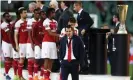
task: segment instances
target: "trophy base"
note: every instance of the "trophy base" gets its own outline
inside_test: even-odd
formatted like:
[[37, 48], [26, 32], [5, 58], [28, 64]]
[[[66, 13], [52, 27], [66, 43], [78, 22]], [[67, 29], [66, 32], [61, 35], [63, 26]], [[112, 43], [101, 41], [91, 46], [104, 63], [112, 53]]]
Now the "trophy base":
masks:
[[119, 30], [118, 30], [117, 34], [127, 34], [127, 30], [126, 29], [125, 24], [120, 24]]
[[127, 31], [118, 31], [117, 34], [127, 34]]

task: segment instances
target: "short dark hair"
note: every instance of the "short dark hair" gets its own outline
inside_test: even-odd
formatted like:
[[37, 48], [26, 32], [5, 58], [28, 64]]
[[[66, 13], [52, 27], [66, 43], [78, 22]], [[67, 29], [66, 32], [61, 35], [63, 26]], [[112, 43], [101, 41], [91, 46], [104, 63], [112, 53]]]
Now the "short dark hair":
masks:
[[21, 18], [20, 17], [19, 12], [17, 9], [16, 14], [17, 19]]
[[118, 13], [114, 13], [113, 16], [115, 16], [115, 17], [119, 19], [117, 20], [121, 19], [119, 17], [119, 14]]
[[41, 9], [40, 13], [45, 13], [46, 15], [46, 12], [42, 10]]
[[64, 6], [70, 7], [70, 1], [61, 1], [66, 5]]
[[49, 16], [53, 10], [54, 11], [56, 10], [54, 8], [48, 8], [48, 10], [46, 12], [46, 16], [49, 17]]
[[80, 1], [75, 1], [74, 4], [78, 4], [78, 5], [82, 6], [82, 2]]
[[5, 18], [6, 14], [9, 14], [9, 12], [4, 12], [3, 14], [3, 18]]
[[70, 17], [69, 22], [74, 23], [76, 23], [76, 19], [74, 17]]
[[65, 32], [66, 30], [66, 28], [71, 28], [73, 32], [74, 30], [73, 26], [72, 28], [71, 25], [67, 25], [65, 28]]
[[40, 8], [36, 8], [35, 10], [34, 8], [34, 14], [35, 12], [36, 11], [41, 11], [41, 9]]
[[45, 1], [37, 1], [40, 2], [41, 4], [45, 4]]
[[27, 9], [23, 8], [25, 7], [20, 7], [18, 10], [19, 15], [20, 14]]

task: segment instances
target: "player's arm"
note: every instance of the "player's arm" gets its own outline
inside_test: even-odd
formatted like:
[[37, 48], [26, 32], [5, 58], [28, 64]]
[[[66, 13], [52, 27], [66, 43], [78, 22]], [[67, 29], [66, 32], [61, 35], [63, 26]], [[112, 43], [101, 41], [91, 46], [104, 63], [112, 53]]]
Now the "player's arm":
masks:
[[49, 29], [47, 30], [49, 35], [57, 37], [61, 36], [60, 35], [56, 33], [54, 33]]
[[27, 24], [28, 26], [27, 27], [28, 31], [28, 35], [31, 43], [32, 45], [32, 49], [34, 49], [34, 46], [32, 34], [32, 22], [31, 24], [29, 20]]
[[34, 44], [32, 34], [32, 29], [28, 31], [28, 35], [32, 45], [32, 49], [34, 49]]
[[14, 37], [15, 45], [16, 47], [16, 51], [19, 51], [19, 46], [18, 39], [18, 35], [20, 24], [21, 23], [16, 22], [15, 26]]
[[19, 51], [19, 47], [18, 38], [18, 33], [19, 32], [15, 31], [14, 37], [16, 48], [17, 51]]
[[13, 48], [16, 49], [14, 43], [14, 36], [13, 32], [15, 32], [13, 30], [15, 29], [12, 28], [8, 31], [9, 39]]
[[12, 37], [12, 33], [10, 32], [12, 32], [10, 28], [9, 30], [9, 26], [8, 28], [7, 25], [3, 25], [3, 28], [2, 28], [8, 35], [10, 41], [13, 47], [14, 47], [12, 43], [13, 43]]
[[47, 31], [49, 35], [57, 37], [59, 37], [59, 34], [55, 33], [54, 33], [51, 31], [49, 22], [45, 21], [43, 22], [43, 26], [45, 26], [45, 30]]

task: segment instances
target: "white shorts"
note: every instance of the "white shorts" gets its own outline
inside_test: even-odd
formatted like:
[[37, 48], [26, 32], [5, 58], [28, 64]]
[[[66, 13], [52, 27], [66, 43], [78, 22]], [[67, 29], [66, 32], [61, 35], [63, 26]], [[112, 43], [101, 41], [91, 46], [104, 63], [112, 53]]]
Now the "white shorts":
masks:
[[15, 58], [19, 58], [19, 53], [17, 52], [12, 48], [13, 56], [13, 60]]
[[57, 52], [56, 43], [52, 42], [44, 42], [43, 41], [42, 46], [41, 58], [46, 58], [53, 59], [57, 59]]
[[4, 54], [4, 57], [8, 57], [12, 58], [13, 56], [13, 60], [15, 58], [19, 58], [19, 56], [18, 52], [16, 52], [13, 48], [11, 44], [4, 41], [2, 41], [2, 50]]
[[35, 59], [40, 59], [41, 57], [41, 50], [39, 46], [36, 46], [34, 47]]
[[2, 50], [4, 54], [4, 57], [8, 57], [12, 58], [13, 55], [12, 50], [12, 45], [11, 44], [4, 41], [2, 41]]
[[22, 58], [26, 57], [26, 49], [27, 51], [26, 47], [27, 49], [27, 44], [26, 43], [22, 44], [20, 42], [19, 47], [19, 54], [20, 58]]
[[34, 58], [34, 51], [33, 51], [31, 43], [27, 43], [27, 47], [26, 54], [26, 58]]

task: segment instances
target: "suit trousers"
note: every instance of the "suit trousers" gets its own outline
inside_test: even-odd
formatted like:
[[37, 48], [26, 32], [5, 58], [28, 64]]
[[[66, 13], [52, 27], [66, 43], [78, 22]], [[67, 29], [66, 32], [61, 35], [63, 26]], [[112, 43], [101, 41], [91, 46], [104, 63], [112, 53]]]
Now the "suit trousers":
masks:
[[79, 80], [79, 62], [77, 60], [73, 60], [70, 62], [69, 62], [66, 60], [62, 60], [61, 63], [61, 77], [62, 79], [60, 80], [68, 80], [68, 75], [71, 74], [72, 78], [72, 80]]
[[79, 37], [80, 36], [84, 43], [85, 47], [85, 58], [84, 59], [85, 65], [81, 67], [81, 72], [84, 72], [82, 73], [87, 72], [88, 74], [89, 70], [88, 68], [89, 64], [88, 62], [89, 54], [89, 35], [87, 34], [86, 33], [83, 37], [80, 33]]

